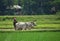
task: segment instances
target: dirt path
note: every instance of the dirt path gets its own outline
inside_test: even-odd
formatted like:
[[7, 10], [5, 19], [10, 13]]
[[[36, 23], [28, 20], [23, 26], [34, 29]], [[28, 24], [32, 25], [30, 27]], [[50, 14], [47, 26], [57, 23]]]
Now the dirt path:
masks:
[[16, 31], [13, 29], [0, 29], [0, 31]]
[[[23, 30], [26, 31], [60, 31], [60, 29], [32, 29], [30, 30]], [[0, 31], [17, 31], [14, 29], [0, 29]]]

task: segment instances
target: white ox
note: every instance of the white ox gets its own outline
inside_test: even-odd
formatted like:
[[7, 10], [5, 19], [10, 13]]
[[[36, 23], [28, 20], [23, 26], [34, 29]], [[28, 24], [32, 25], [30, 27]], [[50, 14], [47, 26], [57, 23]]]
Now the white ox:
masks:
[[16, 30], [24, 30], [29, 29], [29, 30], [35, 26], [36, 26], [36, 23], [34, 22], [20, 22], [16, 23]]

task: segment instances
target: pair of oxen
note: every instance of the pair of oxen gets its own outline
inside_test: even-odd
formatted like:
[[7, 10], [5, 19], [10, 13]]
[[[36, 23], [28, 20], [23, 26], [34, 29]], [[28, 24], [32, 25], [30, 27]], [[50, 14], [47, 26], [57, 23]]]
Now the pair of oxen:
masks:
[[32, 27], [33, 29], [35, 25], [36, 27], [36, 22], [34, 21], [30, 21], [32, 22], [17, 22], [16, 25], [15, 30], [27, 30], [27, 29], [31, 30]]

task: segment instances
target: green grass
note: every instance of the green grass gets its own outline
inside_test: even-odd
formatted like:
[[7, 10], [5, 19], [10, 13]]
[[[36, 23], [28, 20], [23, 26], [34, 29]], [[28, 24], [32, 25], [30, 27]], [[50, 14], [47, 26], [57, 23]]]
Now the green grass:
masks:
[[[49, 28], [60, 29], [60, 16], [58, 15], [26, 15], [22, 16], [0, 16], [0, 28], [13, 28], [13, 17], [16, 17], [18, 22], [24, 21], [23, 22], [29, 21], [38, 20], [36, 22], [37, 26], [35, 26], [36, 29], [41, 28]], [[4, 19], [6, 20], [3, 20]]]
[[12, 31], [14, 32], [10, 31], [0, 31], [0, 41], [60, 41], [60, 32], [38, 32], [40, 31], [36, 32], [38, 31], [32, 31], [34, 32], [30, 31], [32, 32], [26, 31], [14, 31], [16, 32]]

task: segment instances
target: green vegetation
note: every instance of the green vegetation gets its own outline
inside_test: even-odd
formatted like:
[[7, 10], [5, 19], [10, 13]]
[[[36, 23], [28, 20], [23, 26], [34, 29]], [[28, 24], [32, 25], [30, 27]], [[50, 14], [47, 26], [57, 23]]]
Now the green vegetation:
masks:
[[13, 17], [16, 17], [18, 22], [22, 22], [23, 21], [24, 22], [29, 21], [38, 20], [36, 22], [37, 26], [34, 27], [37, 29], [39, 28], [44, 29], [60, 29], [60, 16], [58, 15], [27, 15], [29, 16], [25, 15], [23, 16], [0, 16], [0, 28], [13, 28]]
[[[33, 28], [40, 29], [60, 29], [60, 16], [58, 15], [25, 15], [23, 16], [0, 16], [0, 28], [13, 28], [13, 18], [16, 17], [18, 22], [22, 22], [23, 20], [23, 22], [36, 20], [36, 24], [38, 25]], [[38, 31], [0, 31], [0, 41], [60, 41], [60, 32], [56, 31], [55, 32], [51, 31], [45, 31], [47, 32], [36, 30]]]
[[[16, 15], [17, 13], [14, 13], [17, 11], [18, 12], [18, 15], [35, 15], [48, 14], [56, 14], [57, 11], [60, 11], [60, 0], [0, 0], [0, 15]], [[22, 9], [21, 10], [11, 9], [14, 5], [18, 5], [22, 7]], [[19, 14], [19, 12], [20, 12], [20, 13]]]
[[24, 31], [20, 32], [22, 31], [13, 31], [15, 32], [9, 31], [0, 31], [0, 41], [60, 41], [60, 32], [30, 32], [28, 31], [29, 32]]

